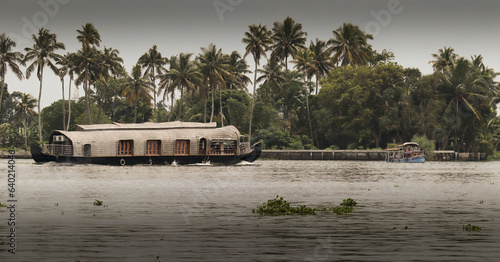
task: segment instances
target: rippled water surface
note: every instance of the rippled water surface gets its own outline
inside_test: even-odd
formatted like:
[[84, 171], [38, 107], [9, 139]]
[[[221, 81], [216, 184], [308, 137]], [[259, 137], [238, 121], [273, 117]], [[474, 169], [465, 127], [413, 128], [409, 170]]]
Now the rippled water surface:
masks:
[[[8, 211], [3, 208], [0, 212], [0, 261], [268, 261], [497, 261], [500, 256], [500, 162], [431, 162], [419, 164], [372, 162], [316, 161], [262, 161], [234, 166], [142, 166], [122, 167], [91, 165], [70, 165], [50, 163], [38, 165], [29, 160], [17, 160], [17, 253], [13, 255], [7, 252]], [[350, 215], [320, 213], [314, 216], [262, 216], [252, 213], [252, 209], [277, 195], [282, 196], [293, 205], [322, 206], [337, 206], [346, 198], [354, 198], [358, 204]], [[0, 203], [7, 201], [7, 181], [0, 182]], [[467, 232], [462, 229], [467, 223], [481, 227], [482, 232]], [[93, 206], [95, 199], [103, 201], [104, 206]], [[1, 159], [1, 170], [5, 170], [7, 162]]]

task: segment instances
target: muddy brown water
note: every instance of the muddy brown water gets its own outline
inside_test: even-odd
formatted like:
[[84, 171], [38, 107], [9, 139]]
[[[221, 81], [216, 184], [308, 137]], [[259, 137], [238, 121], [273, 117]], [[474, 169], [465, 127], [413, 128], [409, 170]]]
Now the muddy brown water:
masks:
[[[234, 166], [195, 165], [191, 166], [124, 166], [76, 165], [49, 163], [41, 165], [20, 158], [16, 163], [16, 254], [7, 253], [9, 211], [2, 207], [0, 215], [0, 261], [237, 261], [499, 261], [500, 255], [500, 162], [428, 162], [423, 164], [341, 161], [262, 161]], [[305, 216], [262, 216], [252, 213], [252, 209], [277, 195], [282, 196], [293, 205], [324, 206], [337, 206], [346, 198], [354, 198], [358, 204], [350, 215], [327, 213]], [[0, 202], [7, 203], [7, 178], [0, 181]], [[479, 226], [482, 232], [466, 232], [462, 227], [468, 224]], [[3, 174], [7, 164], [6, 160], [0, 160]], [[103, 206], [93, 206], [95, 199], [103, 201]]]

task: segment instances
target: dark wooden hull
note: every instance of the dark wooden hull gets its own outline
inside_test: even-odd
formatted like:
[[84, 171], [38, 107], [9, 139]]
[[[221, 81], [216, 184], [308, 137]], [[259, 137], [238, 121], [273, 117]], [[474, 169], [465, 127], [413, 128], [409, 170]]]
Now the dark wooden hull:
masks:
[[134, 156], [112, 157], [83, 157], [61, 156], [55, 156], [44, 154], [39, 146], [35, 144], [31, 146], [31, 150], [32, 158], [38, 163], [51, 162], [51, 161], [64, 163], [87, 164], [118, 165], [136, 165], [140, 164], [153, 165], [169, 165], [174, 163], [179, 164], [190, 164], [205, 163], [209, 162], [213, 164], [233, 165], [243, 161], [252, 162], [258, 159], [261, 153], [261, 143], [254, 144], [254, 149], [251, 153], [244, 155], [221, 155], [199, 156]]

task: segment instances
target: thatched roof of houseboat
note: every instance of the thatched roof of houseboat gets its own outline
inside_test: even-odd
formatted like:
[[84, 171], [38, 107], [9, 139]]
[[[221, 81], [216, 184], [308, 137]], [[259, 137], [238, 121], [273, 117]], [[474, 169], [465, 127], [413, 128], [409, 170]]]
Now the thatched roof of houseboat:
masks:
[[217, 122], [206, 123], [186, 122], [176, 121], [173, 122], [165, 122], [157, 123], [149, 122], [136, 124], [134, 123], [118, 123], [106, 124], [84, 125], [76, 125], [76, 131], [87, 131], [110, 130], [142, 130], [146, 129], [150, 130], [165, 129], [175, 129], [198, 128], [217, 128]]

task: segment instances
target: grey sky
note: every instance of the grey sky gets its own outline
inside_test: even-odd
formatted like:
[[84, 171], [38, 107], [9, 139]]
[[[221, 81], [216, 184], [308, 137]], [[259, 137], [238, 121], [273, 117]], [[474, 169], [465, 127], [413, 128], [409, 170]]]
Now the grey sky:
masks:
[[[500, 49], [496, 46], [500, 39], [500, 18], [496, 13], [500, 8], [500, 1], [490, 0], [471, 1], [459, 0], [350, 0], [338, 1], [316, 0], [308, 1], [290, 0], [200, 0], [168, 1], [152, 0], [147, 1], [87, 0], [83, 1], [71, 0], [0, 0], [0, 33], [5, 32], [17, 41], [19, 50], [32, 45], [30, 34], [40, 26], [47, 28], [58, 36], [58, 41], [66, 43], [66, 52], [75, 52], [80, 46], [76, 39], [76, 30], [86, 23], [91, 21], [100, 32], [103, 46], [117, 48], [125, 61], [126, 68], [129, 72], [140, 56], [156, 43], [163, 55], [168, 57], [183, 52], [199, 53], [201, 48], [213, 43], [227, 54], [234, 50], [244, 54], [244, 45], [240, 42], [249, 24], [264, 24], [271, 28], [274, 21], [283, 21], [288, 15], [303, 24], [303, 30], [308, 33], [308, 42], [317, 38], [327, 40], [332, 36], [332, 32], [345, 22], [352, 22], [376, 37], [370, 42], [376, 50], [386, 49], [394, 52], [396, 62], [405, 67], [417, 67], [425, 74], [431, 73], [432, 69], [428, 62], [432, 59], [431, 54], [446, 46], [452, 46], [458, 54], [467, 58], [475, 54], [483, 54], [485, 65], [500, 72]], [[42, 108], [61, 98], [61, 84], [52, 72], [45, 72]], [[9, 85], [9, 91], [22, 91], [38, 97], [38, 81], [34, 75], [28, 80], [19, 81], [8, 71], [6, 81]], [[253, 68], [253, 60], [248, 56], [249, 65]]]

